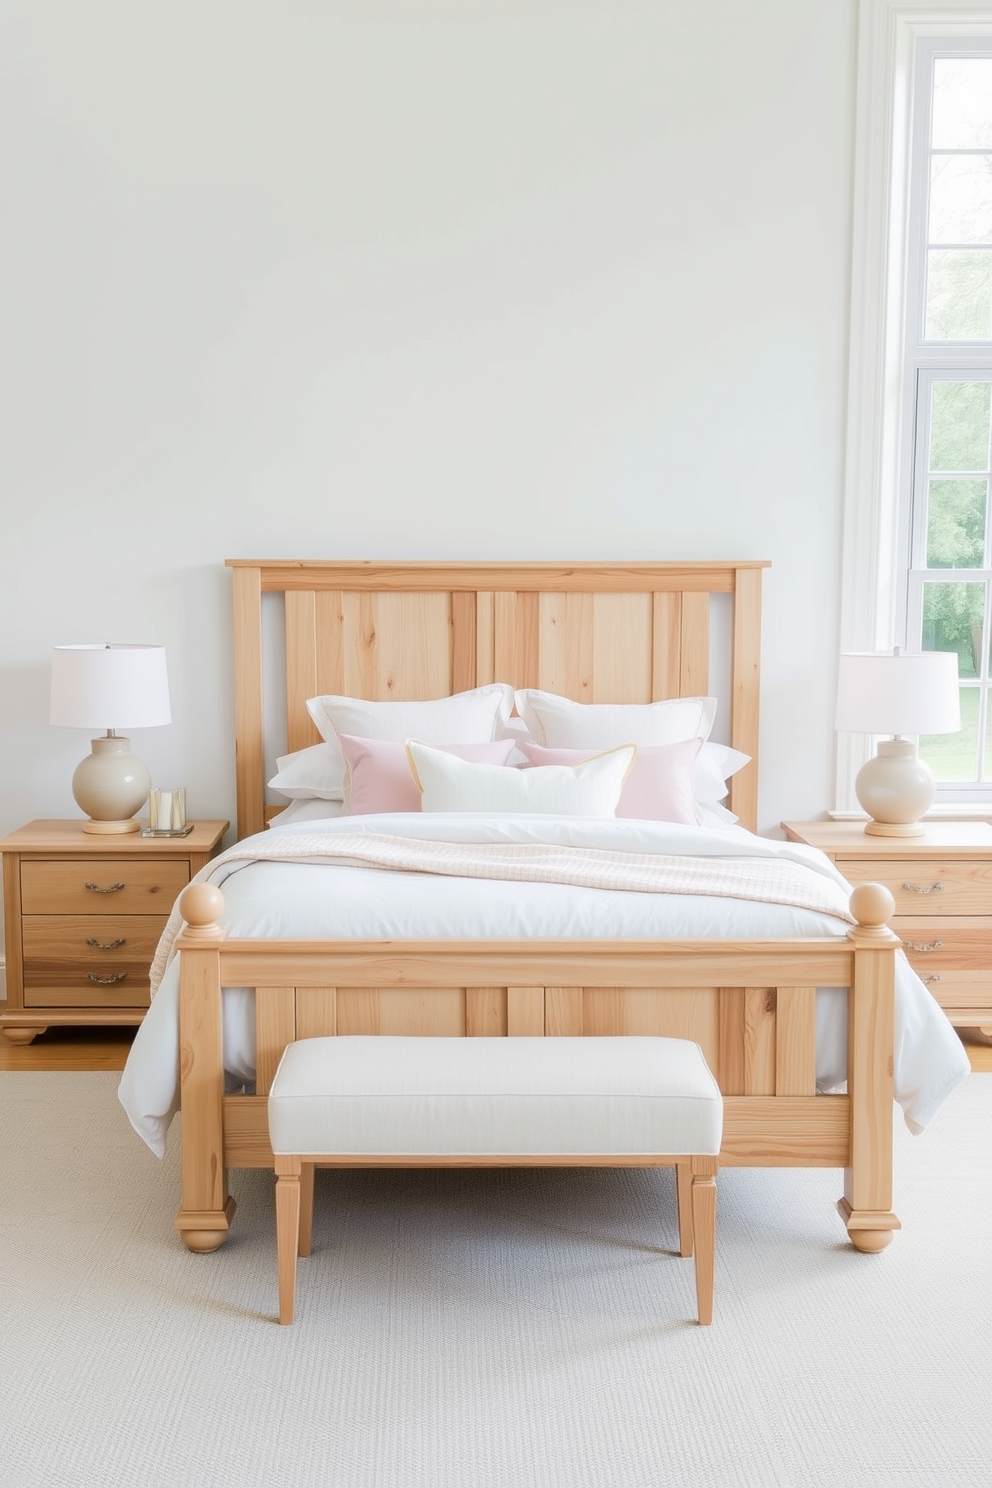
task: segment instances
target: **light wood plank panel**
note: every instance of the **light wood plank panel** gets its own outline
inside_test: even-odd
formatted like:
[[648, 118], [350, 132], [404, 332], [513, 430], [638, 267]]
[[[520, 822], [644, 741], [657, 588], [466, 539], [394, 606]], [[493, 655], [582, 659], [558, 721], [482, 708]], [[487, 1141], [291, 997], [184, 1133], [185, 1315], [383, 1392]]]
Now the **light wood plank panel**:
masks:
[[316, 695], [339, 695], [345, 693], [345, 656], [347, 644], [345, 633], [344, 594], [340, 590], [317, 591], [315, 608], [316, 630], [315, 644], [316, 658]]
[[594, 597], [593, 678], [593, 701], [601, 703], [648, 703], [652, 692], [653, 612], [652, 595], [639, 594], [599, 594]]
[[466, 1035], [464, 988], [391, 987], [361, 988], [341, 986], [337, 992], [337, 1028], [339, 1034], [371, 1034], [401, 1036], [439, 1036], [460, 1037]]
[[470, 987], [465, 989], [465, 1034], [470, 1037], [498, 1037], [507, 1035], [507, 1002], [506, 989], [502, 987]]
[[583, 1032], [583, 989], [578, 987], [561, 987], [547, 986], [545, 990], [545, 1033], [549, 1036], [581, 1036]]
[[381, 1031], [379, 1017], [379, 1003], [378, 988], [370, 986], [350, 986], [338, 984], [336, 991], [336, 1032], [340, 1035], [378, 1035]]
[[452, 688], [451, 596], [447, 593], [372, 593], [362, 590], [343, 593], [343, 691], [348, 695], [378, 700], [426, 699], [450, 695]]
[[477, 604], [475, 595], [458, 592], [450, 595], [451, 651], [451, 690], [455, 693], [472, 689], [476, 686], [477, 664]]
[[334, 1036], [337, 1032], [336, 999], [336, 988], [331, 986], [321, 987], [297, 988], [296, 999], [296, 1038]]
[[544, 986], [507, 986], [507, 1035], [511, 1037], [534, 1036], [543, 1036], [545, 1032]]
[[711, 1068], [716, 1069], [719, 1043], [718, 1022], [718, 991], [713, 987], [667, 988], [663, 996], [658, 996], [655, 989], [643, 987], [588, 986], [583, 991], [582, 1033], [587, 1036], [661, 1036], [692, 1039], [699, 1044]]
[[268, 1095], [280, 1059], [287, 1045], [296, 1039], [296, 1007], [293, 987], [277, 988], [257, 988], [255, 994], [256, 1049], [256, 1094]]
[[498, 680], [508, 680], [497, 677], [495, 667], [495, 596], [493, 592], [483, 590], [476, 593], [476, 686], [488, 685]]
[[540, 635], [539, 686], [545, 690], [583, 702], [591, 702], [594, 696], [594, 669], [595, 601], [593, 594], [573, 593], [550, 593], [540, 595], [539, 616]]
[[494, 666], [497, 680], [510, 682], [516, 688], [541, 687], [540, 628], [540, 594], [535, 592], [505, 592], [497, 591], [494, 596]]
[[652, 700], [670, 699], [679, 696], [681, 670], [680, 660], [682, 641], [682, 597], [680, 593], [655, 592], [652, 597]]
[[816, 1029], [815, 1006], [816, 989], [811, 987], [783, 988], [777, 990], [777, 1023], [775, 1053], [775, 1074], [774, 1093], [783, 1096], [811, 1096], [815, 1094], [815, 1045]]
[[317, 653], [317, 595], [311, 591], [293, 591], [285, 596], [285, 622], [287, 749], [292, 752], [317, 742], [320, 737], [304, 706], [307, 699], [336, 689], [321, 687], [318, 682]]
[[775, 1091], [776, 1000], [769, 988], [721, 988], [719, 994], [719, 1051], [715, 1072], [722, 1091], [727, 1095], [773, 1095]]
[[709, 594], [685, 593], [682, 597], [682, 645], [680, 665], [679, 696], [708, 696], [709, 684], [709, 615], [710, 603]]

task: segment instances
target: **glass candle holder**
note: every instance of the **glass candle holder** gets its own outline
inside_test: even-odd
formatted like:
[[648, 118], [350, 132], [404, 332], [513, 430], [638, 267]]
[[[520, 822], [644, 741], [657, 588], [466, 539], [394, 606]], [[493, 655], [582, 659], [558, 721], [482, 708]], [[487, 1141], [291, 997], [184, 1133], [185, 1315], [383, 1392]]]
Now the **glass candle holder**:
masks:
[[154, 788], [149, 792], [148, 805], [149, 819], [147, 828], [143, 830], [143, 835], [152, 836], [186, 836], [192, 829], [192, 825], [187, 825], [186, 818], [185, 787], [178, 787], [170, 790]]

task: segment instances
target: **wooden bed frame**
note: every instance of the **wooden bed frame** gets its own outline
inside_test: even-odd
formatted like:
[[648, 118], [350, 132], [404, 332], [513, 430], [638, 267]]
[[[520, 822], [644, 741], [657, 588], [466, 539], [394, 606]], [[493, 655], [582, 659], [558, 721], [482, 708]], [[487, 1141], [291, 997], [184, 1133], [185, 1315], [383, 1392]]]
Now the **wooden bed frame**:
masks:
[[[184, 893], [180, 991], [182, 1204], [175, 1224], [190, 1250], [213, 1251], [226, 1237], [235, 1205], [226, 1188], [228, 1168], [274, 1166], [267, 1133], [266, 1096], [283, 1048], [294, 1038], [331, 1034], [572, 1035], [665, 1034], [699, 1042], [725, 1094], [723, 1166], [834, 1166], [844, 1169], [844, 1193], [838, 1205], [853, 1244], [864, 1251], [882, 1250], [900, 1224], [892, 1210], [892, 1073], [894, 950], [900, 941], [885, 925], [892, 902], [879, 886], [861, 886], [851, 903], [858, 923], [845, 938], [712, 941], [275, 941], [226, 939], [217, 922], [224, 902], [215, 888], [194, 885]], [[746, 827], [756, 828], [761, 577], [765, 563], [508, 564], [401, 564], [233, 560], [238, 823], [241, 837], [265, 828], [262, 595], [284, 595], [287, 748], [295, 751], [319, 740], [303, 703], [321, 692], [377, 698], [433, 698], [499, 680], [592, 701], [635, 702], [708, 693], [710, 682], [711, 595], [729, 595], [730, 743], [753, 758], [731, 781], [731, 806]], [[256, 988], [257, 1092], [225, 1096], [222, 1062], [221, 987]], [[815, 994], [818, 986], [848, 987], [848, 1093], [818, 1096], [815, 1089]]]

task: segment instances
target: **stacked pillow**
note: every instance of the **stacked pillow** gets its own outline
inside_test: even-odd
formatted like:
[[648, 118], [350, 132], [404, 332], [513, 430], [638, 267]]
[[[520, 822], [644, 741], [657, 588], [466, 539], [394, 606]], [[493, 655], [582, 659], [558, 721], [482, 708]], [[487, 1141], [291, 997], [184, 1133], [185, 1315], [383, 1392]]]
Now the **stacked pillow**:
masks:
[[[631, 817], [689, 823], [717, 824], [737, 820], [719, 804], [728, 792], [727, 781], [750, 757], [709, 740], [717, 701], [708, 697], [681, 698], [646, 704], [585, 704], [535, 689], [514, 690], [504, 683], [491, 685], [427, 702], [378, 702], [341, 696], [311, 698], [306, 705], [325, 742], [279, 758], [270, 786], [293, 802], [280, 819], [414, 810], [527, 811]], [[518, 760], [526, 769], [506, 769]], [[514, 702], [520, 718], [511, 718]]]

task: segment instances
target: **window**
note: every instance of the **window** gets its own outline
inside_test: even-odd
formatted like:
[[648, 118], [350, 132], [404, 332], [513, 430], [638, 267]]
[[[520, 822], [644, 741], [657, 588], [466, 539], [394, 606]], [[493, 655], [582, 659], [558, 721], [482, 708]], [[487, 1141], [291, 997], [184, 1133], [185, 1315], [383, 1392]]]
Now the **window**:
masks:
[[[920, 751], [938, 778], [938, 804], [972, 803], [992, 811], [992, 198], [992, 6], [951, 4], [948, 0], [862, 0], [852, 295], [852, 335], [842, 617], [842, 650], [939, 649], [957, 653], [961, 682], [962, 732], [920, 739]], [[841, 735], [839, 741], [837, 806], [840, 813], [854, 809], [853, 776], [872, 748], [868, 739]]]
[[910, 213], [910, 268], [907, 277], [907, 414], [913, 444], [907, 523], [911, 540], [905, 597], [907, 645], [914, 648], [955, 651], [961, 682], [962, 733], [921, 739], [920, 752], [933, 769], [944, 797], [984, 795], [992, 780], [992, 712], [989, 705], [992, 550], [990, 443], [992, 436], [992, 43], [949, 44], [938, 38], [917, 41]]

